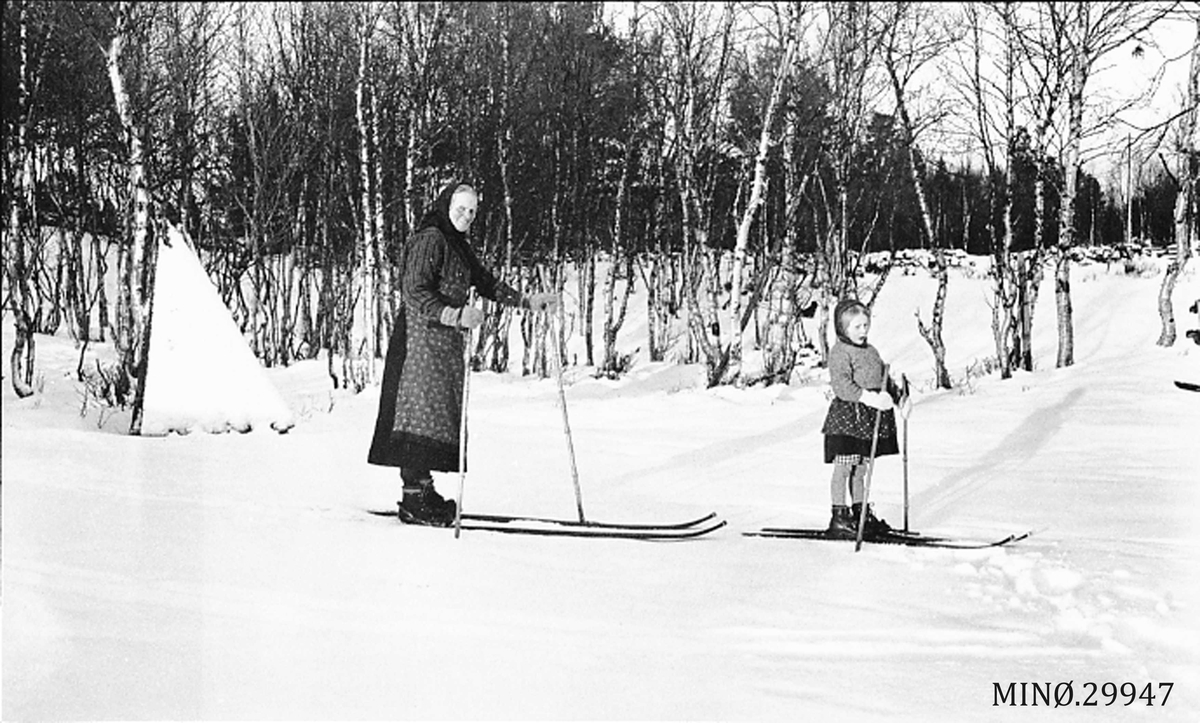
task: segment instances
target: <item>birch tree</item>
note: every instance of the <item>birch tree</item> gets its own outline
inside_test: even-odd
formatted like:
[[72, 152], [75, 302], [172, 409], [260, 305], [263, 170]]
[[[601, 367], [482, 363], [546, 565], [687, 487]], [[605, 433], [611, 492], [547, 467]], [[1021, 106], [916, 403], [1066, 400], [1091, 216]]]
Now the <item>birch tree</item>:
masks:
[[[630, 239], [631, 213], [629, 193], [640, 151], [650, 123], [646, 109], [647, 100], [644, 86], [646, 58], [642, 46], [641, 24], [643, 12], [639, 3], [634, 2], [629, 23], [630, 65], [627, 92], [631, 94], [625, 118], [624, 145], [614, 207], [609, 263], [602, 292], [603, 319], [601, 373], [614, 376], [624, 371], [625, 364], [617, 350], [617, 336], [625, 321], [634, 284], [634, 253]], [[623, 279], [624, 283], [621, 295], [617, 296], [617, 285]]]
[[144, 144], [145, 121], [135, 108], [126, 65], [134, 53], [145, 52], [145, 48], [136, 45], [151, 18], [149, 6], [135, 2], [118, 2], [113, 9], [112, 29], [102, 49], [117, 114], [122, 127], [127, 174], [126, 223], [118, 254], [117, 332], [115, 341], [121, 360], [121, 369], [134, 393], [130, 434], [140, 434], [145, 375], [149, 354], [151, 308], [158, 246], [151, 227], [151, 200], [146, 166], [147, 154]]
[[854, 221], [863, 211], [863, 203], [878, 208], [876, 194], [854, 194], [855, 180], [868, 171], [867, 132], [879, 90], [872, 73], [878, 61], [881, 38], [873, 21], [874, 9], [869, 2], [829, 2], [824, 5], [828, 29], [820, 57], [829, 89], [821, 147], [821, 173], [816, 177], [815, 204], [818, 210], [818, 283], [822, 291], [819, 330], [817, 341], [822, 360], [828, 358], [830, 314], [839, 298], [858, 297], [856, 259], [852, 245], [852, 235], [861, 234], [862, 248], [870, 234], [866, 229], [853, 230]]
[[941, 8], [898, 2], [889, 6], [890, 17], [883, 27], [884, 46], [882, 55], [896, 102], [896, 117], [906, 151], [908, 172], [917, 199], [922, 237], [929, 245], [932, 254], [931, 271], [938, 284], [928, 326], [921, 317], [920, 310], [916, 312], [918, 331], [930, 346], [934, 359], [935, 383], [938, 388], [949, 389], [951, 384], [945, 361], [946, 350], [942, 334], [949, 277], [944, 248], [937, 237], [925, 189], [928, 181], [925, 161], [917, 146], [917, 129], [909, 109], [909, 88], [914, 76], [923, 66], [937, 59], [956, 39], [948, 23], [939, 22], [937, 14], [944, 12]]
[[403, 68], [400, 101], [406, 117], [405, 174], [401, 193], [405, 200], [405, 233], [415, 228], [417, 211], [434, 192], [430, 179], [421, 178], [422, 158], [440, 128], [445, 98], [439, 91], [441, 77], [445, 71], [445, 32], [448, 16], [447, 4], [443, 2], [422, 3], [412, 2], [396, 2], [392, 22]]
[[37, 231], [34, 155], [29, 131], [30, 105], [27, 2], [19, 0], [14, 5], [17, 36], [17, 116], [14, 120], [15, 143], [10, 143], [6, 159], [5, 194], [8, 210], [4, 248], [7, 301], [14, 318], [15, 338], [10, 360], [12, 387], [19, 398], [33, 395], [36, 353], [33, 278], [32, 240]]
[[359, 169], [359, 214], [360, 236], [356, 256], [357, 266], [352, 294], [356, 302], [353, 317], [356, 321], [350, 348], [359, 365], [365, 368], [365, 381], [375, 379], [375, 361], [382, 356], [386, 341], [382, 323], [383, 305], [390, 288], [388, 271], [384, 263], [386, 257], [378, 208], [379, 162], [376, 93], [373, 76], [371, 48], [380, 19], [380, 12], [375, 3], [367, 2], [357, 7], [356, 28], [358, 47], [358, 71], [355, 86], [355, 103]]
[[1043, 251], [1050, 245], [1050, 229], [1057, 230], [1050, 208], [1050, 191], [1057, 197], [1061, 192], [1056, 164], [1051, 161], [1061, 156], [1061, 134], [1059, 128], [1068, 68], [1066, 63], [1065, 38], [1059, 23], [1055, 21], [1058, 2], [1046, 2], [1031, 6], [1023, 22], [1014, 22], [1012, 36], [1016, 46], [1015, 77], [1021, 88], [1020, 94], [1025, 100], [1031, 130], [1028, 134], [1030, 155], [1035, 167], [1033, 220], [1034, 227], [1032, 248], [1013, 254], [1014, 321], [1013, 350], [1014, 364], [1027, 371], [1033, 371], [1032, 339], [1033, 317], [1043, 277]]
[[[514, 119], [512, 96], [515, 77], [524, 77], [528, 62], [522, 63], [520, 70], [514, 67], [512, 6], [507, 3], [492, 3], [492, 19], [499, 44], [499, 64], [489, 64], [490, 97], [497, 114], [497, 127], [495, 133], [496, 159], [500, 181], [502, 218], [500, 243], [503, 247], [504, 276], [511, 278], [515, 251], [514, 185], [513, 174]], [[500, 372], [507, 370], [509, 354], [508, 335], [511, 325], [512, 315], [503, 306], [495, 305], [494, 328], [490, 336], [494, 341], [488, 368]]]
[[767, 102], [762, 114], [762, 124], [757, 146], [749, 199], [738, 226], [732, 264], [730, 302], [730, 340], [727, 354], [731, 375], [740, 382], [746, 381], [741, 373], [744, 331], [749, 315], [743, 313], [743, 280], [751, 228], [764, 201], [767, 183], [767, 161], [772, 147], [777, 141], [772, 141], [776, 115], [783, 99], [783, 94], [798, 52], [800, 29], [800, 18], [798, 13], [791, 16], [785, 28], [780, 58]]
[[1062, 367], [1074, 364], [1074, 332], [1072, 300], [1070, 290], [1070, 249], [1075, 244], [1077, 188], [1082, 168], [1082, 146], [1085, 136], [1086, 89], [1095, 72], [1098, 61], [1127, 42], [1142, 35], [1169, 10], [1169, 5], [1125, 0], [1114, 2], [1073, 1], [1062, 5], [1061, 31], [1066, 41], [1068, 76], [1066, 84], [1066, 103], [1067, 121], [1063, 158], [1065, 180], [1060, 206], [1058, 245], [1055, 250], [1055, 288], [1058, 334], [1056, 366]]
[[716, 147], [724, 110], [722, 103], [733, 40], [734, 10], [731, 4], [723, 4], [718, 21], [714, 23], [710, 7], [695, 2], [662, 5], [663, 30], [667, 38], [667, 60], [669, 77], [665, 78], [670, 116], [671, 155], [681, 216], [682, 256], [682, 281], [689, 340], [698, 347], [708, 369], [708, 382], [715, 385], [724, 377], [729, 359], [718, 316], [719, 253], [709, 251], [713, 205], [705, 190], [710, 188], [708, 175], [713, 173], [711, 158]]
[[[986, 199], [985, 209], [988, 240], [991, 255], [990, 274], [993, 280], [992, 307], [992, 330], [996, 360], [1002, 379], [1010, 378], [1013, 370], [1013, 337], [1016, 327], [1014, 308], [1017, 296], [1012, 260], [1014, 238], [1014, 173], [1013, 152], [1016, 133], [1016, 99], [1014, 85], [1017, 61], [1015, 53], [1016, 9], [1010, 4], [1005, 3], [994, 6], [964, 5], [967, 25], [963, 43], [957, 45], [955, 89], [960, 95], [961, 106], [966, 112], [965, 131], [984, 160]], [[998, 59], [989, 54], [989, 48], [998, 49]]]
[[1181, 115], [1177, 145], [1178, 191], [1174, 208], [1174, 232], [1173, 255], [1165, 273], [1158, 296], [1158, 309], [1162, 330], [1156, 343], [1160, 346], [1173, 346], [1177, 333], [1172, 300], [1174, 289], [1178, 279], [1184, 272], [1191, 255], [1200, 251], [1197, 247], [1197, 182], [1200, 175], [1200, 90], [1200, 12], [1193, 11], [1196, 33], [1191, 50], [1190, 65], [1187, 78], [1185, 106]]

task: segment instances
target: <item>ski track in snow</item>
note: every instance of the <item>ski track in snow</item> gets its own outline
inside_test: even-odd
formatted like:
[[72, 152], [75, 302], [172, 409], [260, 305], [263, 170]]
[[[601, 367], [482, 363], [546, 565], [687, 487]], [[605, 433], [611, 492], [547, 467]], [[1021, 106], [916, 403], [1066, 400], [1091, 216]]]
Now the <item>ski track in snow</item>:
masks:
[[1082, 387], [1071, 390], [1062, 398], [1047, 406], [1034, 409], [1016, 424], [1014, 429], [989, 449], [981, 452], [976, 463], [948, 475], [933, 486], [912, 497], [911, 504], [923, 511], [924, 519], [937, 522], [940, 513], [1000, 475], [1019, 471], [1022, 462], [1041, 451], [1052, 437], [1061, 431], [1067, 414], [1087, 392]]

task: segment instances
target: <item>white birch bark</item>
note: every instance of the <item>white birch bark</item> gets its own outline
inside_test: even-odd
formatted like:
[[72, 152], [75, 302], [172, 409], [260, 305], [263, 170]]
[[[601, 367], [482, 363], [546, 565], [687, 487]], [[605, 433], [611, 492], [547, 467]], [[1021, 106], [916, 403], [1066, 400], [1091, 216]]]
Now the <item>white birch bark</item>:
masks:
[[[932, 216], [925, 191], [926, 174], [924, 164], [920, 162], [915, 136], [914, 124], [908, 109], [906, 94], [907, 73], [903, 80], [898, 65], [896, 34], [899, 30], [901, 16], [906, 10], [904, 3], [894, 5], [896, 14], [891, 29], [893, 34], [884, 54], [885, 65], [892, 85], [902, 137], [906, 147], [906, 156], [909, 175], [916, 196], [921, 224], [922, 235], [932, 254], [931, 273], [938, 282], [929, 325], [924, 324], [919, 309], [916, 313], [918, 331], [929, 345], [934, 357], [935, 381], [938, 388], [950, 388], [951, 384], [945, 361], [946, 349], [942, 334], [948, 283], [948, 273], [944, 250], [936, 238]], [[921, 61], [910, 56], [906, 59], [911, 64], [919, 65]]]
[[358, 74], [355, 91], [356, 124], [359, 146], [360, 206], [360, 244], [357, 256], [359, 262], [356, 271], [353, 291], [354, 305], [350, 355], [365, 365], [366, 380], [375, 379], [375, 359], [381, 355], [378, 328], [378, 268], [380, 261], [376, 227], [375, 198], [372, 192], [373, 170], [372, 137], [370, 116], [370, 97], [372, 93], [370, 77], [370, 50], [375, 14], [370, 7], [364, 7], [359, 35]]
[[382, 182], [382, 163], [380, 159], [381, 139], [380, 130], [381, 118], [378, 94], [373, 90], [370, 95], [370, 103], [371, 109], [370, 124], [374, 162], [369, 166], [372, 185], [372, 205], [374, 217], [374, 245], [376, 322], [374, 326], [374, 342], [376, 356], [382, 355], [385, 351], [393, 321], [392, 290], [392, 277], [387, 260], [387, 239], [385, 232], [384, 204]]
[[741, 383], [745, 381], [741, 373], [745, 325], [743, 321], [743, 279], [751, 227], [764, 200], [767, 186], [767, 161], [773, 141], [771, 132], [786, 82], [790, 75], [798, 45], [798, 33], [794, 20], [788, 30], [785, 48], [781, 57], [767, 105], [763, 115], [750, 197], [739, 224], [736, 239], [731, 277], [730, 324], [731, 334], [730, 347], [728, 353], [730, 374]]
[[1180, 158], [1179, 189], [1174, 210], [1174, 254], [1165, 274], [1158, 296], [1158, 308], [1161, 324], [1160, 336], [1156, 343], [1160, 346], [1171, 346], [1175, 343], [1177, 332], [1172, 299], [1177, 280], [1184, 272], [1197, 241], [1197, 204], [1196, 200], [1197, 174], [1200, 170], [1200, 65], [1200, 17], [1196, 17], [1196, 37], [1193, 42], [1187, 88], [1186, 109], [1180, 131]]
[[141, 412], [139, 402], [142, 396], [148, 352], [150, 315], [153, 292], [153, 266], [156, 260], [156, 243], [150, 235], [150, 204], [141, 124], [134, 115], [125, 76], [121, 66], [122, 54], [128, 41], [135, 3], [121, 2], [117, 4], [115, 29], [105, 50], [107, 70], [116, 109], [125, 138], [129, 201], [130, 207], [128, 232], [122, 240], [118, 257], [118, 273], [119, 277], [117, 343], [124, 371], [131, 381], [135, 399], [130, 434], [140, 434]]
[[[17, 142], [9, 151], [8, 173], [15, 171], [17, 181], [14, 195], [10, 201], [10, 210], [5, 238], [5, 262], [8, 279], [13, 286], [9, 291], [9, 303], [14, 315], [15, 339], [10, 363], [13, 391], [21, 398], [30, 397], [34, 392], [35, 337], [32, 315], [33, 293], [30, 287], [32, 271], [30, 267], [28, 237], [32, 227], [36, 227], [33, 155], [29, 148], [28, 127], [29, 114], [28, 65], [28, 39], [24, 0], [16, 3], [18, 31], [18, 116], [16, 120]], [[5, 183], [11, 183], [11, 176]]]
[[1087, 2], [1076, 0], [1075, 23], [1077, 35], [1071, 52], [1067, 94], [1067, 113], [1068, 117], [1067, 142], [1064, 151], [1064, 186], [1060, 201], [1058, 246], [1056, 250], [1054, 282], [1058, 336], [1056, 367], [1072, 366], [1074, 362], [1074, 331], [1070, 279], [1071, 264], [1070, 251], [1075, 242], [1075, 204], [1077, 193], [1077, 181], [1080, 170], [1080, 150], [1083, 134], [1083, 96], [1087, 78], [1087, 62], [1082, 45], [1087, 31]]

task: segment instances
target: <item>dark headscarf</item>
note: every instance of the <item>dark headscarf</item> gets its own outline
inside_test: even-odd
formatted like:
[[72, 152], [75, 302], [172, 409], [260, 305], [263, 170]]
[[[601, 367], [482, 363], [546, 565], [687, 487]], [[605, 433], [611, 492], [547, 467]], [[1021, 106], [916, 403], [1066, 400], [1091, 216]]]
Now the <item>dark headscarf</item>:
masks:
[[841, 341], [848, 344], [856, 345], [847, 338], [843, 319], [846, 313], [851, 310], [856, 308], [869, 315], [869, 311], [865, 304], [856, 299], [850, 298], [844, 298], [837, 303], [834, 312], [834, 323], [836, 336]]
[[459, 189], [465, 188], [477, 193], [471, 185], [457, 181], [452, 181], [444, 187], [430, 207], [426, 209], [417, 226], [418, 232], [430, 227], [438, 229], [447, 242], [448, 246], [464, 260], [470, 269], [473, 281], [483, 279], [487, 274], [478, 258], [467, 241], [466, 234], [457, 230], [451, 221], [449, 214], [452, 198]]
[[457, 181], [453, 181], [444, 187], [430, 207], [426, 209], [417, 226], [417, 231], [430, 227], [436, 227], [451, 244], [457, 246], [466, 246], [465, 234], [456, 229], [450, 219], [449, 213], [452, 199], [458, 189], [472, 187]]

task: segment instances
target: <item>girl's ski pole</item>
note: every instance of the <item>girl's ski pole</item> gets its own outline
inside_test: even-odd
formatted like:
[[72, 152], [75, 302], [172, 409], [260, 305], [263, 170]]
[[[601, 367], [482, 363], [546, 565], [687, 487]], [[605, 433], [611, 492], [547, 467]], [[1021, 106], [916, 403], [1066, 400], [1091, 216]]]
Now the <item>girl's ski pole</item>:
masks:
[[[865, 528], [865, 523], [868, 513], [869, 491], [877, 451], [879, 431], [881, 424], [882, 410], [877, 408], [875, 418], [870, 455], [868, 462], [867, 472], [864, 479], [863, 498], [857, 527], [855, 551], [859, 551], [862, 546]], [[885, 394], [886, 392], [887, 365], [885, 365], [883, 376], [885, 383]]]
[[[908, 445], [909, 431], [908, 418], [911, 411], [911, 405], [906, 408], [902, 406], [901, 413], [903, 420], [903, 439], [902, 456], [903, 478], [903, 528], [905, 532], [909, 532], [909, 481], [908, 458]], [[908, 399], [910, 392], [907, 376], [901, 375], [901, 389], [902, 405], [912, 403]]]
[[905, 532], [909, 532], [909, 506], [908, 477], [908, 419], [904, 417], [903, 424], [903, 447], [902, 451], [903, 473], [903, 494], [904, 498], [903, 519], [903, 528]]

